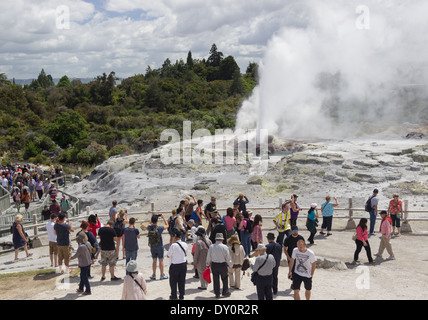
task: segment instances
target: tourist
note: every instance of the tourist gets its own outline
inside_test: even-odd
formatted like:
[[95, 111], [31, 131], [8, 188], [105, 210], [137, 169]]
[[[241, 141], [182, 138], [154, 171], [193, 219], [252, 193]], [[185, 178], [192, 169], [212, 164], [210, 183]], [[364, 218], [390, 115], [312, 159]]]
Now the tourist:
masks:
[[220, 233], [223, 237], [223, 243], [226, 244], [226, 227], [221, 219], [216, 217], [211, 219], [212, 231], [209, 237], [212, 243], [216, 242], [216, 235]]
[[114, 224], [113, 220], [109, 220], [106, 225], [102, 227], [98, 230], [98, 234], [100, 238], [101, 266], [102, 266], [101, 271], [102, 272], [101, 281], [105, 280], [106, 267], [109, 266], [109, 270], [111, 277], [111, 281], [121, 280], [117, 277], [116, 277], [114, 273], [114, 269], [116, 265], [117, 261], [117, 254], [115, 244], [116, 233], [113, 228]]
[[326, 200], [321, 206], [321, 211], [323, 219], [321, 230], [320, 234], [325, 235], [324, 231], [326, 228], [327, 232], [327, 236], [328, 236], [332, 235], [331, 231], [332, 227], [332, 223], [334, 211], [334, 208], [338, 206], [339, 205], [338, 201], [336, 197], [334, 197], [335, 203], [331, 202], [331, 196], [326, 196]]
[[271, 232], [267, 234], [268, 245], [267, 243], [266, 248], [266, 252], [267, 254], [271, 254], [274, 258], [276, 263], [275, 266], [272, 271], [272, 290], [274, 295], [277, 295], [278, 291], [278, 273], [281, 260], [282, 252], [282, 246], [277, 242], [275, 242], [275, 235]]
[[316, 229], [318, 220], [318, 212], [317, 205], [316, 203], [312, 203], [310, 209], [309, 209], [307, 218], [306, 225], [307, 228], [310, 233], [308, 240], [310, 244], [314, 244], [314, 237], [317, 231]]
[[255, 282], [258, 300], [273, 300], [273, 293], [272, 289], [273, 279], [273, 269], [275, 268], [276, 264], [274, 256], [266, 253], [266, 246], [263, 244], [259, 244], [255, 251], [256, 260], [251, 266], [252, 270], [257, 273], [257, 277]]
[[36, 181], [35, 187], [39, 200], [41, 200], [43, 196], [43, 181], [41, 178]]
[[[400, 223], [403, 211], [402, 201], [398, 199], [400, 198], [398, 194], [393, 194], [393, 198], [389, 203], [388, 211], [387, 211], [389, 216], [391, 217], [392, 223], [392, 229], [393, 227], [392, 234], [394, 235], [401, 236], [400, 227]], [[397, 226], [397, 234], [395, 230]]]
[[46, 221], [50, 219], [51, 214], [52, 214], [47, 205], [45, 205], [41, 213], [42, 219], [44, 221]]
[[127, 218], [128, 214], [126, 210], [124, 209], [120, 209], [119, 213], [117, 213], [112, 215], [114, 223], [114, 227], [113, 227], [116, 233], [116, 240], [115, 238], [116, 244], [117, 242], [116, 249], [117, 259], [119, 259], [119, 256], [120, 246], [122, 242], [122, 259], [125, 259], [126, 255], [125, 253], [125, 249], [123, 243], [123, 231], [125, 227], [125, 224], [129, 222]]
[[256, 214], [258, 215], [255, 215], [254, 220], [252, 226], [251, 240], [252, 246], [253, 249], [257, 248], [258, 244], [263, 243], [262, 226], [262, 218], [260, 214]]
[[250, 218], [248, 211], [244, 211], [243, 214], [243, 218], [239, 226], [239, 229], [241, 236], [240, 238], [246, 254], [246, 256], [250, 256], [251, 250], [251, 237], [252, 221]]
[[18, 213], [20, 212], [21, 200], [21, 192], [18, 186], [15, 185], [12, 189], [11, 193], [13, 201], [14, 201], [15, 205], [16, 208]]
[[51, 183], [50, 188], [49, 186], [48, 192], [52, 200], [55, 200], [57, 196], [57, 189], [55, 183]]
[[278, 233], [277, 242], [278, 243], [282, 246], [286, 237], [290, 236], [291, 232], [289, 205], [292, 201], [288, 201], [284, 203], [283, 202], [281, 211], [273, 220], [274, 223], [277, 228]]
[[[193, 209], [197, 202], [194, 196], [192, 195], [187, 195], [184, 203], [184, 210], [185, 220], [188, 221], [191, 219], [191, 216], [194, 210]], [[194, 200], [192, 201], [191, 202], [191, 197]]]
[[206, 232], [204, 226], [199, 226], [195, 234], [197, 237], [194, 254], [194, 266], [198, 273], [198, 278], [200, 281], [200, 286], [197, 288], [200, 290], [207, 290], [208, 284], [203, 277], [203, 273], [206, 269], [206, 259], [208, 250], [212, 243], [208, 237], [206, 236]]
[[206, 265], [207, 267], [210, 266], [212, 274], [213, 280], [214, 291], [216, 298], [220, 298], [220, 278], [222, 282], [222, 295], [227, 298], [230, 294], [228, 283], [228, 267], [231, 268], [232, 264], [230, 255], [228, 247], [223, 243], [224, 239], [224, 235], [221, 233], [217, 233], [215, 238], [215, 242], [210, 247], [207, 254]]
[[[166, 227], [168, 229], [168, 224], [163, 215], [164, 214], [158, 215], [152, 215], [151, 219], [151, 223], [148, 227], [149, 244], [152, 258], [152, 268], [153, 272], [150, 278], [152, 280], [156, 280], [156, 275], [157, 261], [159, 261], [160, 278], [161, 280], [168, 279], [164, 272], [164, 251], [162, 234]], [[159, 215], [163, 220], [165, 226], [159, 226], [158, 223]]]
[[[287, 259], [288, 265], [290, 265], [292, 253], [295, 248], [297, 248], [297, 242], [300, 240], [304, 240], [304, 239], [298, 232], [298, 226], [295, 225], [291, 227], [291, 231], [292, 231], [291, 235], [284, 240], [284, 243], [283, 250], [285, 254]], [[291, 289], [293, 289], [292, 284], [291, 285]], [[291, 278], [289, 277], [290, 280], [292, 280], [292, 276]], [[294, 269], [291, 271], [294, 272]]]
[[[56, 200], [52, 200], [52, 202], [49, 208], [49, 209], [51, 213], [56, 215], [58, 216], [61, 211], [61, 207], [60, 206], [57, 202]], [[64, 216], [66, 216], [65, 214]]]
[[55, 232], [57, 237], [58, 255], [58, 264], [60, 272], [63, 273], [64, 271], [62, 268], [62, 263], [64, 260], [65, 268], [65, 272], [68, 273], [69, 261], [71, 256], [70, 237], [70, 233], [75, 231], [74, 229], [69, 221], [65, 219], [65, 215], [61, 212], [58, 216], [58, 219], [54, 227]]
[[197, 226], [202, 225], [203, 209], [203, 200], [199, 199], [197, 202], [197, 207], [193, 214], [192, 212], [192, 217], [195, 222], [195, 223]]
[[[93, 261], [94, 255], [96, 251], [97, 245], [97, 241], [93, 233], [90, 231], [89, 230], [90, 223], [87, 221], [83, 220], [80, 225], [81, 231], [78, 232], [77, 235], [81, 232], [84, 232], [86, 235], [91, 246], [91, 262]], [[89, 272], [89, 277], [90, 279], [94, 278], [90, 275], [90, 270]]]
[[295, 193], [291, 196], [290, 207], [290, 222], [291, 226], [296, 225], [297, 225], [297, 221], [299, 213], [302, 210], [296, 202], [298, 197]]
[[89, 281], [90, 270], [91, 264], [91, 256], [92, 250], [91, 245], [85, 232], [79, 232], [76, 237], [76, 241], [78, 246], [76, 253], [70, 258], [71, 260], [76, 258], [78, 259], [78, 263], [80, 270], [80, 279], [79, 286], [76, 292], [80, 293], [84, 295], [91, 295], [91, 289]]
[[289, 266], [289, 277], [292, 277], [293, 281], [294, 300], [300, 300], [300, 287], [302, 282], [304, 283], [305, 293], [306, 300], [310, 300], [311, 295], [312, 283], [312, 279], [315, 271], [316, 265], [316, 257], [313, 251], [307, 248], [304, 240], [300, 239], [297, 243], [297, 248], [294, 249], [292, 254], [291, 259]]
[[242, 213], [242, 212], [247, 211], [246, 206], [247, 202], [248, 204], [249, 202], [248, 198], [244, 195], [243, 194], [239, 194], [236, 200], [234, 201], [234, 205], [236, 205], [238, 206], [238, 210]]
[[211, 223], [211, 219], [217, 216], [216, 203], [216, 199], [215, 197], [211, 197], [211, 202], [206, 205], [204, 212], [205, 218], [206, 218], [208, 222], [208, 226], [206, 230], [207, 235], [210, 236], [210, 235], [212, 228]]
[[375, 233], [374, 229], [376, 221], [376, 218], [378, 214], [378, 204], [379, 200], [377, 196], [379, 192], [378, 189], [374, 189], [373, 194], [369, 199], [369, 203], [370, 209], [369, 213], [370, 215], [370, 232], [369, 230], [370, 235], [374, 235]]
[[121, 300], [146, 300], [147, 292], [147, 286], [143, 274], [138, 271], [138, 264], [136, 260], [130, 260], [126, 265], [126, 271], [127, 275], [125, 276], [124, 281]]
[[173, 242], [174, 238], [174, 232], [173, 234], [174, 229], [176, 229], [177, 211], [176, 209], [173, 209], [171, 214], [172, 214], [168, 220], [168, 225], [167, 229], [170, 236], [169, 246], [171, 246]]
[[124, 228], [123, 233], [123, 237], [126, 261], [125, 262], [127, 265], [130, 260], [136, 260], [139, 247], [138, 244], [138, 239], [140, 239], [140, 234], [139, 230], [135, 226], [136, 219], [132, 217], [132, 218], [129, 219], [129, 223], [128, 227]]
[[12, 226], [12, 238], [13, 246], [15, 250], [15, 261], [18, 260], [18, 256], [19, 250], [23, 247], [27, 257], [31, 256], [32, 254], [33, 253], [29, 253], [27, 244], [28, 240], [24, 232], [24, 229], [22, 225], [23, 217], [22, 215], [18, 214], [15, 218], [14, 222]]
[[46, 224], [46, 229], [48, 234], [49, 248], [49, 253], [51, 264], [50, 266], [53, 267], [57, 268], [58, 266], [58, 254], [57, 237], [54, 230], [55, 220], [56, 222], [57, 217], [55, 214], [51, 214], [50, 219]]
[[224, 218], [224, 222], [226, 229], [226, 239], [229, 239], [235, 232], [236, 223], [236, 219], [232, 208], [227, 208], [226, 214]]
[[98, 257], [100, 253], [99, 243], [97, 239], [97, 231], [101, 226], [101, 224], [98, 218], [97, 214], [90, 214], [88, 218], [88, 224], [89, 222], [88, 231], [91, 232], [93, 234], [96, 240], [96, 242], [94, 244], [95, 251], [92, 256], [92, 263], [95, 263], [95, 260], [99, 258]]
[[30, 198], [30, 194], [27, 188], [23, 188], [22, 193], [22, 195], [21, 202], [24, 203], [25, 211], [25, 213], [27, 213], [29, 208], [31, 199]]
[[185, 282], [187, 270], [187, 259], [186, 261], [188, 247], [186, 243], [181, 240], [182, 236], [181, 232], [177, 229], [172, 231], [173, 238], [173, 242], [168, 251], [167, 255], [170, 259], [169, 278], [169, 282], [171, 291], [170, 300], [177, 300], [177, 288], [179, 294], [178, 299], [183, 300], [185, 293]]
[[355, 241], [356, 245], [356, 249], [354, 253], [354, 261], [355, 263], [359, 263], [358, 257], [361, 250], [364, 246], [364, 248], [366, 252], [369, 263], [373, 264], [374, 262], [372, 257], [370, 245], [368, 241], [368, 230], [367, 226], [368, 220], [365, 218], [361, 218], [358, 225], [356, 229], [356, 239]]
[[33, 177], [29, 177], [28, 183], [30, 199], [31, 201], [35, 201], [36, 197], [35, 182], [34, 178]]
[[381, 210], [380, 215], [382, 219], [380, 227], [380, 233], [382, 234], [380, 243], [378, 251], [375, 255], [378, 257], [382, 258], [382, 255], [385, 249], [386, 249], [390, 256], [386, 259], [389, 260], [395, 260], [395, 258], [390, 241], [391, 237], [392, 227], [392, 222], [386, 211], [382, 211]]
[[67, 199], [66, 199], [65, 195], [63, 195], [60, 202], [61, 212], [66, 213], [71, 209], [70, 201]]
[[113, 215], [118, 213], [117, 205], [117, 201], [115, 200], [112, 201], [112, 206], [109, 210], [109, 219], [114, 221], [113, 219]]
[[245, 256], [245, 252], [243, 247], [241, 244], [237, 235], [232, 235], [227, 241], [228, 246], [232, 264], [232, 267], [228, 269], [229, 281], [230, 287], [236, 289], [240, 290], [241, 270]]

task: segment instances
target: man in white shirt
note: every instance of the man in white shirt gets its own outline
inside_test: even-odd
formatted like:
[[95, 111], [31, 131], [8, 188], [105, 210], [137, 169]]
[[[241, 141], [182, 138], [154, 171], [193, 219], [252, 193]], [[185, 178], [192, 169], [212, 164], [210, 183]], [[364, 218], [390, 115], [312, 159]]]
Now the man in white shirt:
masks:
[[[312, 283], [312, 278], [315, 271], [316, 265], [316, 257], [313, 251], [309, 249], [307, 249], [305, 241], [302, 239], [297, 241], [297, 247], [293, 251], [289, 265], [289, 279], [291, 276], [293, 280], [294, 298], [296, 300], [300, 300], [300, 286], [303, 281], [306, 292], [305, 290], [305, 296], [308, 301], [311, 295]], [[294, 264], [295, 266], [294, 272], [292, 272]]]
[[179, 299], [182, 300], [184, 299], [185, 289], [185, 281], [187, 270], [187, 259], [186, 259], [188, 247], [186, 243], [181, 240], [182, 235], [179, 230], [175, 229], [172, 234], [173, 242], [168, 251], [167, 255], [170, 259], [169, 278], [171, 291], [170, 300], [177, 300], [177, 286], [179, 293]]
[[46, 224], [47, 234], [48, 232], [49, 246], [49, 252], [51, 263], [51, 267], [53, 266], [57, 267], [58, 265], [58, 255], [57, 238], [56, 234], [54, 230], [54, 227], [57, 216], [55, 214], [51, 214], [50, 219]]
[[225, 298], [231, 295], [229, 290], [228, 283], [228, 267], [232, 269], [232, 263], [229, 249], [223, 242], [224, 238], [223, 233], [217, 233], [215, 237], [215, 243], [211, 245], [208, 251], [206, 261], [206, 265], [211, 267], [213, 277], [214, 291], [217, 299], [220, 297], [220, 277], [223, 285], [222, 294]]

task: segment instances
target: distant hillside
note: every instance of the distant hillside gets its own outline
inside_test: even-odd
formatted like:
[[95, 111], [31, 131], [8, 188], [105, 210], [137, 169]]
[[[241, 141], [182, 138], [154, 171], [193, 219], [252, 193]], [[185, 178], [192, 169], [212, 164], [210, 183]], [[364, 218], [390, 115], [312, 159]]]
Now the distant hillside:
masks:
[[167, 128], [182, 131], [183, 120], [192, 120], [192, 130], [205, 127], [213, 133], [218, 128], [234, 128], [237, 112], [243, 100], [250, 95], [256, 84], [257, 64], [250, 63], [245, 73], [241, 74], [239, 67], [232, 56], [223, 57], [214, 43], [207, 59], [193, 59], [190, 50], [185, 62], [182, 58], [174, 63], [167, 59], [159, 69], [147, 67], [145, 72], [125, 79], [118, 79], [113, 72], [103, 74], [93, 79], [69, 79], [66, 75], [59, 79], [54, 79], [42, 69], [37, 78], [30, 81], [25, 80], [21, 83], [15, 79], [15, 84], [4, 74], [0, 74], [0, 156], [3, 162], [13, 160], [37, 162], [46, 164], [55, 163], [63, 163], [89, 165], [100, 163], [110, 156], [150, 150], [158, 145], [160, 133]]

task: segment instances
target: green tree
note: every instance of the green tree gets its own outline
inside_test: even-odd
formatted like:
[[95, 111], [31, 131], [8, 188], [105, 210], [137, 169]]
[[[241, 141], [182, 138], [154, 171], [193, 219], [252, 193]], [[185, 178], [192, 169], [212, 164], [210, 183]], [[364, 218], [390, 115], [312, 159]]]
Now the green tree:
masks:
[[57, 85], [57, 87], [71, 87], [72, 85], [67, 75], [63, 75], [65, 76], [61, 77]]
[[84, 139], [88, 136], [88, 127], [87, 123], [83, 117], [76, 111], [66, 112], [57, 114], [53, 121], [48, 125], [47, 131], [47, 135], [62, 148], [66, 148], [69, 144], [73, 145], [76, 141]]
[[236, 70], [240, 71], [239, 67], [235, 60], [231, 55], [220, 61], [220, 69], [219, 76], [221, 80], [232, 80], [234, 76], [234, 74]]
[[193, 69], [194, 64], [191, 51], [189, 51], [187, 56], [186, 63], [187, 68], [191, 70]]
[[210, 51], [209, 56], [207, 60], [207, 65], [210, 66], [215, 67], [219, 67], [220, 65], [220, 63], [223, 58], [223, 53], [218, 51], [217, 48], [216, 44], [214, 43], [211, 48]]
[[245, 90], [243, 82], [241, 78], [241, 75], [239, 70], [235, 70], [233, 77], [233, 81], [230, 88], [229, 93], [231, 95], [236, 95], [243, 94]]

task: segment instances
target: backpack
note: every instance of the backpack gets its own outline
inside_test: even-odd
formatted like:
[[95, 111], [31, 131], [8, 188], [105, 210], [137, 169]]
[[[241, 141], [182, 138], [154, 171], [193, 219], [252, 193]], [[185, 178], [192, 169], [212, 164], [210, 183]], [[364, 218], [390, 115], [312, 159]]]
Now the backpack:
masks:
[[168, 221], [168, 227], [167, 229], [170, 234], [174, 228], [175, 230], [175, 221], [177, 217], [178, 216], [171, 216]]
[[365, 210], [366, 212], [370, 212], [372, 208], [371, 203], [371, 201], [374, 196], [373, 194], [366, 202], [365, 206]]
[[151, 228], [148, 232], [148, 236], [147, 234], [149, 245], [151, 247], [155, 247], [160, 245], [160, 239], [158, 231], [158, 226], [153, 227], [155, 228]]
[[244, 232], [247, 233], [252, 233], [252, 229], [253, 221], [248, 218], [249, 219], [243, 219], [247, 221], [246, 227], [244, 228]]

